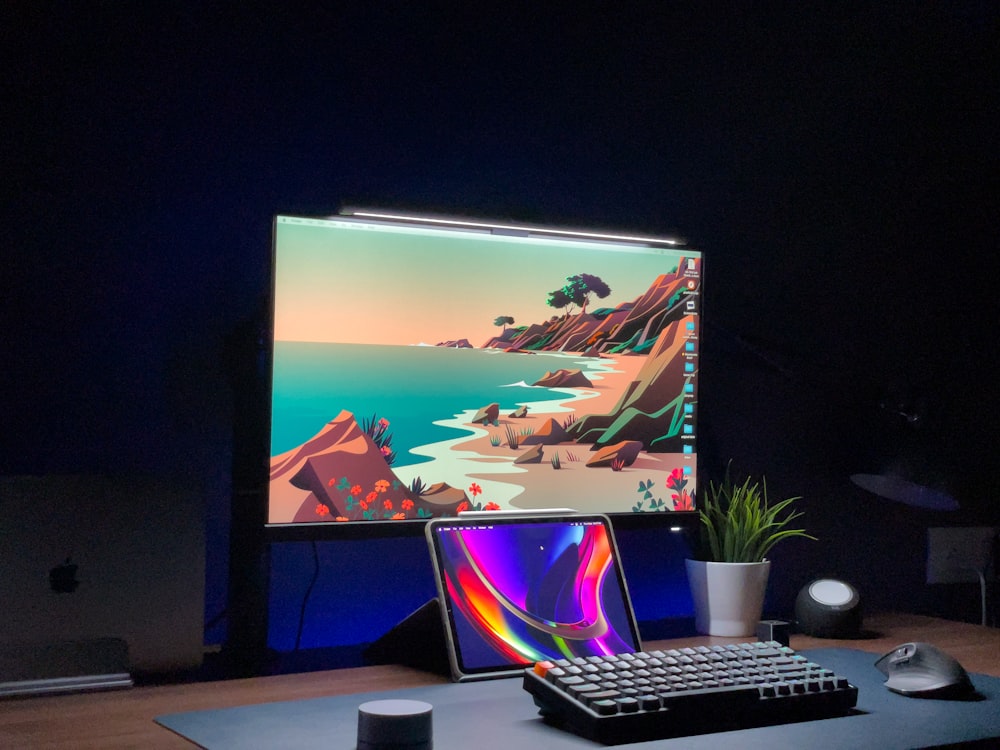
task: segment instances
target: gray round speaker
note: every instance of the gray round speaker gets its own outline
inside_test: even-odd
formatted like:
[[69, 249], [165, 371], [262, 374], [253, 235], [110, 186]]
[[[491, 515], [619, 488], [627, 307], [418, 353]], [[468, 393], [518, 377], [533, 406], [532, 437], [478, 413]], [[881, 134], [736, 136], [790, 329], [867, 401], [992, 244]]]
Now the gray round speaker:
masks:
[[852, 585], [840, 580], [825, 578], [812, 581], [801, 589], [796, 599], [795, 610], [799, 630], [804, 634], [823, 638], [854, 638], [860, 634], [862, 621], [861, 602], [858, 592]]

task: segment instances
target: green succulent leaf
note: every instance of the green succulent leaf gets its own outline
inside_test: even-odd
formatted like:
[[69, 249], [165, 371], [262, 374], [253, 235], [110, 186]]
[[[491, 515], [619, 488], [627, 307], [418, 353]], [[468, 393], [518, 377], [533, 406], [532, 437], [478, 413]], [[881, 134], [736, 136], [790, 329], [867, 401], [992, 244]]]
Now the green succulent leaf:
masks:
[[778, 542], [795, 537], [816, 539], [801, 528], [789, 528], [790, 524], [804, 514], [793, 509], [793, 504], [801, 498], [795, 497], [785, 499], [772, 504], [768, 499], [766, 481], [754, 482], [749, 476], [740, 484], [733, 484], [728, 469], [721, 484], [709, 483], [709, 491], [699, 512], [702, 532], [703, 556], [710, 560], [721, 562], [758, 562], [764, 560], [769, 552]]

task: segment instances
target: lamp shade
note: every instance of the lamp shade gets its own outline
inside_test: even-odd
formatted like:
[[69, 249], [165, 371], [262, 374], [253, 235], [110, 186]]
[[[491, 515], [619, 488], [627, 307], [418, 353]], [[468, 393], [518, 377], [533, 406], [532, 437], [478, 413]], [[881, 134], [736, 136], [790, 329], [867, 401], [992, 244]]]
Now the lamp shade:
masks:
[[902, 478], [892, 474], [868, 474], [861, 473], [851, 475], [851, 481], [856, 485], [880, 497], [923, 509], [947, 511], [960, 509], [958, 502], [949, 494]]

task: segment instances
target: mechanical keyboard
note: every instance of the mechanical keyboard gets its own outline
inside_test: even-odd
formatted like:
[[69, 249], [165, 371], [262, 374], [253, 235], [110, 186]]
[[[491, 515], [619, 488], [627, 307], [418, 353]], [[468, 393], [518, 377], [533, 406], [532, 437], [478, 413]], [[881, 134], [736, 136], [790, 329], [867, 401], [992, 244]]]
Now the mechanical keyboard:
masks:
[[744, 643], [541, 661], [524, 671], [523, 688], [532, 694], [544, 720], [586, 738], [608, 745], [847, 715], [856, 704], [858, 689], [846, 680], [791, 649], [774, 642]]

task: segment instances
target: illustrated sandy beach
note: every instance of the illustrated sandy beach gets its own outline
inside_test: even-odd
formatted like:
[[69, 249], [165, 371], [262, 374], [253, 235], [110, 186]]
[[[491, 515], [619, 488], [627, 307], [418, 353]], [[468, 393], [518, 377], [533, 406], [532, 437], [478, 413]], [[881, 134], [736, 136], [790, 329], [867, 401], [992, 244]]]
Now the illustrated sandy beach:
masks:
[[[613, 411], [626, 385], [635, 380], [647, 357], [640, 355], [621, 354], [607, 360], [615, 363], [612, 371], [602, 371], [591, 387], [578, 389], [585, 397], [574, 400], [568, 393], [558, 412], [530, 409], [524, 417], [511, 417], [509, 409], [501, 411], [498, 425], [484, 426], [465, 421], [464, 426], [476, 431], [475, 435], [448, 441], [429, 454], [435, 457], [433, 475], [467, 491], [474, 481], [483, 490], [473, 501], [483, 504], [495, 503], [504, 509], [532, 509], [552, 507], [571, 507], [584, 511], [606, 510], [608, 498], [617, 495], [617, 502], [639, 500], [638, 487], [640, 481], [662, 476], [680, 463], [681, 455], [673, 453], [641, 453], [634, 463], [618, 473], [607, 467], [587, 467], [585, 462], [593, 456], [590, 444], [569, 442], [542, 446], [543, 455], [540, 462], [514, 465], [513, 460], [534, 446], [522, 445], [515, 449], [508, 445], [508, 428], [521, 435], [533, 432], [551, 418], [562, 424], [572, 418], [578, 419], [588, 414], [605, 414]], [[587, 490], [586, 497], [566, 495], [585, 483]], [[660, 479], [656, 493], [658, 497], [669, 498], [669, 492]], [[417, 464], [410, 474], [429, 470], [428, 464]], [[396, 470], [403, 479], [411, 478], [404, 467]], [[570, 478], [565, 474], [587, 472], [584, 478]], [[623, 474], [634, 475], [634, 483], [623, 482]], [[634, 498], [620, 498], [623, 491], [636, 493]], [[552, 460], [557, 453], [560, 469], [553, 468]], [[522, 353], [508, 356], [530, 356]]]

